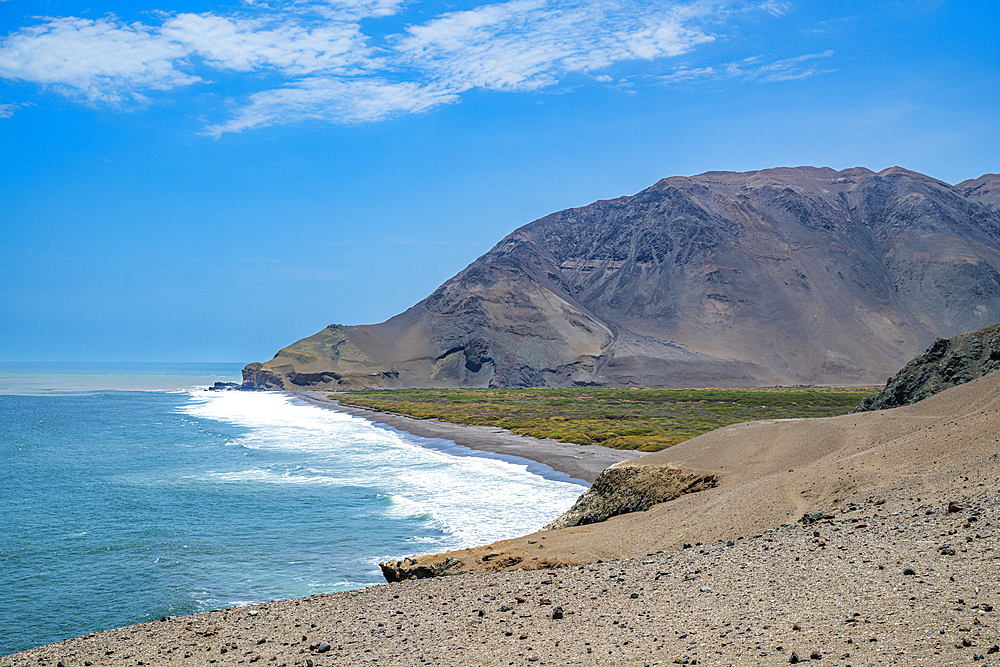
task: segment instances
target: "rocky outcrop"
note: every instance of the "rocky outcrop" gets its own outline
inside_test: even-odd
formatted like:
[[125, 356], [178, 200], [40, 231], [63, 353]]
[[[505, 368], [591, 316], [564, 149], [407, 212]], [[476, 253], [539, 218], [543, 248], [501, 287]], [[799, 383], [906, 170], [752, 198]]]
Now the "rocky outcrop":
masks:
[[606, 469], [569, 510], [543, 529], [552, 530], [601, 522], [615, 516], [635, 512], [645, 511], [657, 504], [669, 501], [681, 496], [717, 486], [719, 481], [718, 476], [713, 474], [698, 474], [672, 466], [662, 465], [650, 465], [634, 466], [626, 464], [617, 464]]
[[457, 566], [462, 563], [457, 559], [447, 558], [434, 562], [425, 562], [417, 557], [407, 557], [400, 560], [383, 562], [379, 563], [385, 580], [390, 583], [413, 579], [421, 579], [446, 575]]
[[992, 174], [954, 186], [905, 169], [869, 170], [800, 167], [741, 173], [719, 172], [665, 179], [637, 194], [554, 213], [515, 231], [420, 303], [382, 324], [358, 326], [333, 325], [280, 351], [268, 362], [246, 367], [247, 388], [322, 389], [417, 387], [618, 386], [672, 387], [882, 383], [931, 342], [1000, 321], [1000, 179]]
[[950, 339], [938, 339], [923, 353], [912, 360], [890, 380], [879, 394], [866, 399], [853, 412], [861, 412], [893, 408], [915, 403], [954, 386], [968, 382], [1000, 369], [1000, 324], [984, 329], [956, 336]]
[[[577, 501], [572, 508], [542, 530], [547, 531], [598, 523], [619, 515], [645, 511], [657, 505], [691, 493], [715, 487], [720, 483], [716, 474], [698, 474], [673, 465], [646, 465], [634, 466], [624, 463], [608, 467]], [[577, 565], [582, 562], [573, 558], [539, 556], [539, 552], [529, 555], [518, 549], [512, 550], [506, 547], [507, 542], [499, 542], [487, 546], [445, 553], [409, 556], [402, 559], [383, 562], [379, 564], [386, 581], [393, 582], [457, 574], [471, 571], [484, 572], [502, 571], [520, 567], [525, 569], [552, 568]], [[539, 538], [528, 543], [544, 549], [545, 535], [539, 532]]]

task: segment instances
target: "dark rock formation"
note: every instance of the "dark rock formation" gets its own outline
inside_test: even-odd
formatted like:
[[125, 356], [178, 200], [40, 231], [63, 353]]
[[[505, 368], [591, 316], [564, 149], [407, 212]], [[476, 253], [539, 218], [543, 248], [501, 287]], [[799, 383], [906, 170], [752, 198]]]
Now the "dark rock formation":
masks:
[[589, 489], [583, 493], [571, 509], [543, 529], [550, 530], [601, 522], [618, 515], [648, 510], [654, 505], [672, 500], [683, 495], [715, 487], [719, 481], [715, 474], [703, 475], [664, 465], [631, 466], [625, 463], [606, 468]]
[[898, 407], [915, 403], [954, 386], [965, 383], [1000, 369], [1000, 324], [984, 329], [956, 336], [950, 339], [938, 339], [923, 353], [912, 360], [889, 381], [880, 393], [865, 400], [853, 412], [860, 412]]
[[665, 179], [638, 194], [555, 213], [518, 229], [419, 304], [380, 325], [332, 326], [283, 350], [265, 364], [250, 364], [244, 371], [246, 387], [335, 389], [430, 386], [744, 386], [786, 384], [871, 384], [883, 382], [931, 341], [998, 322], [1000, 313], [1000, 177], [989, 175], [954, 186], [898, 167], [879, 172], [803, 167], [743, 173], [717, 172]]
[[447, 575], [451, 569], [460, 564], [457, 560], [445, 558], [439, 562], [431, 564], [426, 564], [409, 557], [400, 560], [383, 562], [379, 563], [385, 580], [390, 583], [413, 579], [420, 579]]

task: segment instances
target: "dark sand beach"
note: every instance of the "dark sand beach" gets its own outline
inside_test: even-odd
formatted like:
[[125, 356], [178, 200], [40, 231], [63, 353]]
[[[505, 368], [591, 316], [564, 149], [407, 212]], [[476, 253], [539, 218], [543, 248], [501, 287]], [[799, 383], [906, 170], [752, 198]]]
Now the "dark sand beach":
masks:
[[522, 560], [506, 569], [374, 586], [366, 589], [198, 614], [97, 633], [0, 658], [0, 665], [246, 665], [257, 663], [279, 666], [369, 665], [776, 665], [807, 661], [814, 666], [1000, 664], [1000, 540], [1000, 377], [988, 376], [906, 408], [826, 419], [777, 421], [731, 426], [626, 464], [672, 464], [721, 474], [719, 487], [602, 523], [539, 533], [455, 554], [473, 569], [498, 560], [483, 555], [520, 555]]
[[463, 426], [435, 420], [421, 420], [402, 415], [375, 411], [341, 404], [330, 398], [330, 392], [310, 391], [288, 392], [308, 403], [364, 418], [376, 424], [380, 424], [421, 437], [446, 439], [468, 448], [541, 463], [574, 479], [592, 483], [603, 470], [613, 464], [641, 456], [640, 452], [612, 449], [595, 445], [579, 445], [519, 435], [501, 428], [478, 426]]

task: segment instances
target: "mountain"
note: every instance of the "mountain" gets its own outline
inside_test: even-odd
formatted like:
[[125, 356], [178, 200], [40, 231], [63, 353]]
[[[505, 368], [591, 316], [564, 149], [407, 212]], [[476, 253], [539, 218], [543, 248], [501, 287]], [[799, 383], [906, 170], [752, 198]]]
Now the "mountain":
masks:
[[887, 382], [886, 387], [877, 395], [867, 398], [853, 412], [861, 412], [893, 408], [912, 404], [957, 385], [966, 383], [1000, 369], [1000, 324], [947, 339], [938, 339], [923, 353], [909, 362]]
[[881, 171], [800, 167], [741, 173], [719, 172], [664, 179], [640, 193], [555, 213], [519, 228], [420, 303], [381, 324], [357, 326], [333, 325], [280, 351], [272, 360], [244, 368], [245, 388], [319, 388], [450, 386], [740, 386], [790, 384], [880, 384], [934, 340], [1000, 321], [1000, 177], [991, 174], [956, 186], [898, 167]]

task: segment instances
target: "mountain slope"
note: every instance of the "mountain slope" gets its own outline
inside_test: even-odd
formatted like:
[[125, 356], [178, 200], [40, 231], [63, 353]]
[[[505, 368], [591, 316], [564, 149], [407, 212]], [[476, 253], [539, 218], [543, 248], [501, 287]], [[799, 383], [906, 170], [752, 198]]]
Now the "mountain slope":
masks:
[[251, 364], [244, 370], [245, 386], [256, 388], [324, 388], [435, 386], [738, 386], [776, 384], [880, 384], [933, 340], [995, 323], [1000, 317], [1000, 213], [993, 204], [995, 177], [987, 176], [955, 186], [897, 167], [877, 173], [861, 168], [847, 170], [801, 167], [742, 173], [719, 172], [665, 179], [638, 194], [555, 213], [518, 229], [416, 306], [380, 325], [332, 326], [285, 349], [265, 364]]
[[1000, 324], [947, 339], [938, 339], [923, 353], [909, 362], [887, 382], [886, 387], [878, 394], [865, 399], [853, 412], [861, 412], [899, 407], [915, 403], [954, 386], [968, 382], [1000, 369]]

